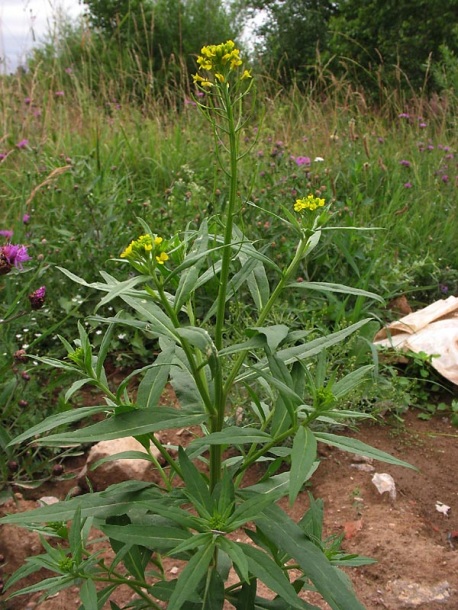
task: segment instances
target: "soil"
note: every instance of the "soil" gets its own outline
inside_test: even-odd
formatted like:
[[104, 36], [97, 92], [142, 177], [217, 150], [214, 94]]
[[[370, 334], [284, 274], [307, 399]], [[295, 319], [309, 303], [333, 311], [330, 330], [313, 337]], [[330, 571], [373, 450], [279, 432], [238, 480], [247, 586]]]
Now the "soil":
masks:
[[[414, 411], [407, 413], [403, 423], [367, 424], [348, 434], [417, 466], [417, 471], [377, 462], [369, 463], [334, 448], [320, 446], [321, 465], [313, 476], [310, 487], [301, 494], [290, 512], [297, 521], [308, 507], [308, 492], [324, 500], [326, 535], [344, 534], [343, 548], [349, 552], [371, 557], [377, 560], [375, 564], [349, 569], [348, 573], [359, 598], [368, 610], [415, 608], [426, 610], [458, 610], [458, 486], [455, 479], [458, 460], [458, 429], [453, 427], [447, 417], [438, 417], [423, 422]], [[0, 533], [0, 552], [4, 559], [2, 570], [4, 578], [22, 564], [27, 555], [41, 552], [39, 539], [33, 534], [11, 526], [2, 526]], [[77, 610], [79, 605], [77, 588], [63, 591], [46, 601], [39, 601], [39, 595], [24, 596], [0, 603], [1, 610]], [[0, 514], [31, 509], [37, 506], [36, 497], [16, 495], [15, 499], [0, 507]], [[372, 481], [375, 472], [391, 474], [396, 484], [396, 498], [390, 497], [389, 493], [380, 494]], [[58, 482], [39, 491], [39, 495], [65, 496], [71, 483]], [[120, 607], [132, 598], [131, 591], [118, 589], [112, 598]], [[306, 598], [323, 610], [329, 610], [329, 606], [312, 593]], [[171, 576], [180, 570], [180, 563], [167, 559], [166, 567]], [[183, 433], [174, 440], [183, 441]], [[448, 511], [437, 502], [450, 507]]]

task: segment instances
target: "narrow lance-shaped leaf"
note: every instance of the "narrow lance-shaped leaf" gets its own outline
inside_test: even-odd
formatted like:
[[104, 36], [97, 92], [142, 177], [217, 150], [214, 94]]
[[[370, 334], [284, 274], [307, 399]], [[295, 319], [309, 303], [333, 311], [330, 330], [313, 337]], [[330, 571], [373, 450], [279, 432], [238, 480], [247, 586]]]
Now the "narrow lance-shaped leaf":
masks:
[[188, 600], [192, 599], [195, 591], [205, 575], [214, 555], [214, 542], [209, 540], [209, 544], [200, 548], [193, 556], [188, 563], [181, 574], [173, 593], [169, 601], [168, 610], [180, 610], [184, 603]]
[[303, 485], [306, 481], [316, 459], [317, 447], [316, 438], [310, 429], [300, 425], [294, 438], [291, 456], [290, 483], [289, 500], [291, 507], [296, 499]]
[[370, 446], [356, 439], [323, 432], [316, 432], [315, 436], [317, 440], [329, 445], [335, 446], [342, 450], [378, 460], [383, 462], [416, 470], [416, 467], [385, 452]]
[[334, 283], [320, 282], [305, 282], [297, 282], [289, 284], [286, 288], [292, 288], [314, 290], [324, 292], [328, 292], [348, 294], [358, 296], [362, 296], [384, 303], [384, 299], [380, 296], [374, 293], [360, 289]]
[[159, 402], [168, 379], [173, 356], [175, 351], [175, 345], [171, 343], [168, 349], [160, 353], [156, 359], [154, 365], [147, 371], [138, 388], [137, 394], [136, 405], [142, 408], [147, 409], [155, 407]]

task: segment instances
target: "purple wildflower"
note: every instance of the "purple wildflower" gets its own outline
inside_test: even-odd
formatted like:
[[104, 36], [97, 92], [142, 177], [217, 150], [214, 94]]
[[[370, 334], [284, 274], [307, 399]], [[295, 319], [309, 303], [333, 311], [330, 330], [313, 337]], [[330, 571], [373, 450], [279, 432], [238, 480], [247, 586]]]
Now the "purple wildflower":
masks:
[[293, 158], [295, 162], [298, 166], [306, 165], [310, 165], [311, 164], [311, 160], [309, 157], [303, 156], [300, 156]]
[[426, 128], [427, 126], [427, 124], [423, 122], [422, 121], [419, 125], [420, 128]]
[[26, 105], [30, 105], [32, 100], [31, 99], [30, 97], [26, 97], [25, 99], [24, 97], [24, 104]]
[[0, 153], [0, 161], [4, 160], [7, 156], [7, 153]]
[[63, 97], [65, 95], [64, 92], [65, 91], [56, 91], [55, 94], [56, 97]]
[[449, 180], [449, 176], [446, 174], [442, 175], [441, 178], [442, 182], [447, 183]]
[[398, 118], [405, 119], [409, 119], [410, 117], [411, 116], [407, 113], [400, 113], [398, 116]]
[[409, 189], [413, 187], [411, 186], [413, 186], [411, 182], [407, 182], [405, 183], [404, 184], [404, 188], [408, 188]]
[[73, 72], [73, 71], [72, 67], [67, 67], [66, 69], [65, 67], [65, 72], [68, 74], [72, 74]]
[[0, 235], [4, 237], [8, 240], [10, 240], [11, 239], [13, 235], [13, 231], [11, 230], [0, 230]]
[[24, 224], [28, 224], [30, 220], [30, 215], [26, 213], [26, 214], [23, 215], [22, 221]]
[[28, 139], [24, 139], [22, 140], [16, 144], [16, 147], [19, 149], [23, 149], [27, 148], [27, 147], [29, 143]]
[[7, 244], [1, 248], [2, 254], [10, 265], [22, 270], [24, 261], [25, 262], [32, 259], [28, 254], [27, 247], [21, 244], [15, 245], [11, 244]]
[[444, 284], [439, 284], [439, 288], [441, 293], [443, 294], [447, 294], [449, 291], [448, 285]]
[[45, 302], [46, 288], [45, 286], [42, 286], [36, 290], [32, 293], [28, 295], [31, 307], [34, 311], [42, 308]]
[[410, 167], [411, 165], [410, 161], [406, 160], [401, 160], [400, 159], [399, 164], [405, 167]]

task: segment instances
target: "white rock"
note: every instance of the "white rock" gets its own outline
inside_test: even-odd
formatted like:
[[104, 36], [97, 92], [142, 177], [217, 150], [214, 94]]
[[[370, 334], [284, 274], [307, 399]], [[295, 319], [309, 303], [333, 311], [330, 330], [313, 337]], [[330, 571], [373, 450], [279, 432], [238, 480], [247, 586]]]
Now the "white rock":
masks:
[[[123, 458], [105, 462], [93, 470], [91, 466], [102, 459], [121, 453], [129, 451], [141, 452], [147, 455], [145, 448], [133, 437], [123, 438], [99, 442], [90, 449], [87, 459], [86, 464], [78, 476], [78, 484], [83, 487], [88, 487], [87, 478], [95, 490], [105, 489], [109, 485], [123, 481], [130, 480], [144, 480], [148, 478], [155, 466], [148, 459], [127, 459]], [[160, 454], [153, 444], [151, 450], [152, 454], [158, 459]]]
[[396, 500], [396, 489], [395, 482], [393, 478], [390, 474], [386, 473], [375, 473], [372, 479], [373, 484], [375, 485], [380, 494], [388, 492], [392, 500]]

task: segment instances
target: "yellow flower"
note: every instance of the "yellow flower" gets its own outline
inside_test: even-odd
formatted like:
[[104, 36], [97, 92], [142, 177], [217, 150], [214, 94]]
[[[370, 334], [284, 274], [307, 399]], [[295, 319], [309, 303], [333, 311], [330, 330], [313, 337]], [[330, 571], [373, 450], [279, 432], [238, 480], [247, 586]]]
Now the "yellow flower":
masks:
[[304, 210], [309, 210], [314, 211], [319, 207], [323, 207], [325, 204], [325, 200], [321, 198], [316, 197], [310, 193], [307, 197], [301, 199], [297, 199], [294, 205], [294, 210], [297, 212], [301, 212]]
[[252, 78], [251, 74], [249, 70], [245, 69], [241, 77], [241, 80]]
[[222, 83], [225, 82], [225, 78], [223, 74], [219, 73], [215, 73], [215, 77], [219, 80], [218, 81]]
[[169, 257], [166, 252], [162, 252], [157, 256], [156, 257], [157, 263], [163, 265], [165, 261], [166, 261], [170, 258]]
[[130, 257], [128, 256], [132, 255], [133, 247], [133, 243], [135, 242], [131, 242], [125, 249], [121, 254], [120, 257], [123, 258]]
[[199, 85], [203, 87], [211, 87], [214, 85], [209, 80], [205, 79], [198, 74], [194, 74], [193, 77], [194, 83]]

